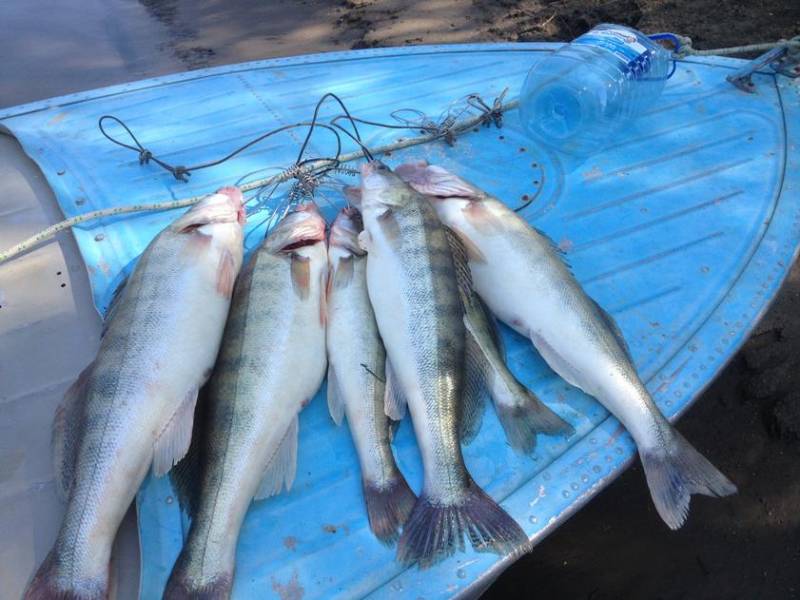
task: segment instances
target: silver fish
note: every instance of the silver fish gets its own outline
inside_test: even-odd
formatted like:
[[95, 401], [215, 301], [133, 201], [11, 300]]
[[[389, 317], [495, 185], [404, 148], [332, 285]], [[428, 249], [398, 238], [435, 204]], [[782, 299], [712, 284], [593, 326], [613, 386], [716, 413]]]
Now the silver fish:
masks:
[[98, 355], [70, 388], [56, 414], [53, 442], [57, 490], [67, 499], [66, 513], [54, 546], [28, 587], [24, 598], [98, 599], [107, 597], [110, 553], [117, 529], [152, 463], [155, 475], [163, 475], [184, 455], [190, 444], [197, 393], [210, 374], [218, 351], [234, 283], [242, 261], [242, 228], [245, 219], [240, 190], [225, 187], [196, 205], [163, 231], [149, 245], [108, 311]]
[[[338, 425], [346, 414], [361, 466], [363, 492], [371, 530], [383, 543], [390, 544], [397, 540], [400, 528], [408, 519], [416, 498], [396, 465], [390, 444], [391, 435], [390, 421], [385, 412], [385, 353], [366, 287], [366, 254], [358, 245], [358, 235], [362, 229], [361, 216], [355, 208], [345, 208], [338, 215], [331, 228], [329, 244], [329, 266], [327, 342], [328, 350], [328, 403], [332, 417]], [[402, 419], [403, 414], [392, 414], [395, 420]]]
[[[553, 435], [574, 433], [573, 427], [545, 405], [542, 401], [515, 378], [506, 365], [502, 341], [495, 319], [474, 289], [467, 250], [454, 231], [446, 229], [455, 265], [460, 295], [464, 309], [464, 323], [466, 330], [466, 348], [467, 394], [475, 396], [472, 405], [481, 402], [484, 389], [491, 396], [499, 419], [510, 445], [518, 452], [529, 453], [534, 450], [538, 433]], [[474, 414], [467, 419], [476, 423], [480, 421]], [[466, 431], [461, 437], [474, 435], [474, 431]], [[480, 411], [477, 406], [472, 411]]]
[[527, 547], [527, 538], [517, 523], [506, 513], [473, 481], [464, 464], [459, 439], [463, 386], [465, 331], [454, 266], [445, 231], [429, 202], [377, 160], [362, 167], [361, 202], [365, 230], [360, 237], [361, 244], [367, 251], [367, 281], [369, 295], [388, 357], [387, 382], [390, 397], [407, 399], [424, 465], [424, 486], [398, 543], [397, 559], [404, 564], [416, 563], [424, 568], [463, 548], [465, 532], [476, 549], [507, 553]]
[[521, 334], [529, 338], [549, 366], [565, 380], [597, 399], [622, 422], [636, 442], [652, 497], [659, 514], [670, 528], [678, 529], [687, 519], [691, 493], [725, 496], [736, 492], [736, 487], [706, 459], [689, 444], [661, 413], [637, 374], [622, 334], [611, 316], [586, 294], [563, 261], [551, 240], [531, 227], [503, 203], [441, 167], [415, 163], [398, 168], [398, 173], [416, 189], [430, 197], [441, 220], [456, 231], [468, 250], [475, 288], [494, 314]]
[[252, 500], [266, 498], [292, 486], [296, 470], [299, 413], [319, 389], [326, 370], [324, 285], [327, 277], [327, 256], [324, 221], [312, 204], [291, 212], [272, 230], [247, 263], [237, 283], [218, 361], [199, 406], [205, 412], [187, 458], [177, 467], [174, 478], [183, 506], [188, 506], [192, 521], [188, 537], [174, 566], [164, 594], [165, 599], [196, 597], [215, 599], [231, 596], [236, 547], [241, 525]]

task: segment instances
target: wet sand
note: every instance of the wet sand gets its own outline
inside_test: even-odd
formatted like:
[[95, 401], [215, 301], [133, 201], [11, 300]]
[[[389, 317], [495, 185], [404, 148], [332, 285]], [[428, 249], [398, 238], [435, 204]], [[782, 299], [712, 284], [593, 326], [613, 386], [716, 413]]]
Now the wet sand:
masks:
[[[569, 40], [601, 20], [624, 23], [649, 31], [669, 30], [693, 37], [696, 47], [718, 47], [790, 37], [800, 34], [800, 4], [793, 0], [757, 3], [677, 0], [620, 0], [608, 2], [482, 0], [413, 2], [362, 0], [329, 1], [173, 0], [74, 0], [58, 2], [8, 0], [0, 7], [0, 107], [178, 71], [275, 56], [375, 46], [505, 40]], [[491, 598], [747, 598], [792, 598], [800, 596], [800, 269], [796, 266], [783, 290], [753, 336], [718, 379], [683, 418], [678, 429], [740, 486], [740, 495], [722, 502], [694, 497], [690, 521], [680, 532], [670, 532], [659, 520], [651, 504], [638, 463], [549, 538], [502, 575], [484, 597]]]

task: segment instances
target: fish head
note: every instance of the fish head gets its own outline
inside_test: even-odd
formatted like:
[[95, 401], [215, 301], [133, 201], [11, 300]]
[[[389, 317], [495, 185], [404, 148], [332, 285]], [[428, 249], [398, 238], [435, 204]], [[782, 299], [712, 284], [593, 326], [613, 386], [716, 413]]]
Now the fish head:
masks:
[[332, 252], [335, 248], [343, 254], [363, 255], [364, 252], [359, 245], [358, 240], [359, 233], [363, 230], [363, 221], [360, 213], [355, 207], [345, 207], [338, 214], [331, 228], [329, 240], [329, 246]]
[[484, 194], [481, 190], [447, 170], [437, 165], [431, 165], [424, 161], [404, 163], [396, 168], [395, 174], [418, 192], [430, 197], [434, 200], [445, 200], [451, 198], [460, 198], [474, 201], [482, 198]]
[[411, 190], [407, 184], [385, 164], [377, 160], [373, 160], [361, 166], [361, 185], [360, 190], [361, 210], [366, 212], [374, 208], [384, 207], [399, 206], [405, 203]]
[[424, 161], [404, 163], [396, 168], [395, 173], [416, 191], [426, 196], [435, 208], [440, 219], [449, 226], [456, 227], [460, 225], [461, 219], [465, 218], [465, 211], [470, 215], [481, 212], [480, 208], [486, 196], [483, 191], [438, 165], [431, 165]]
[[315, 204], [311, 203], [306, 203], [298, 206], [286, 215], [281, 220], [268, 234], [264, 242], [264, 248], [272, 254], [288, 254], [305, 247], [325, 242], [326, 223]]
[[243, 197], [241, 191], [236, 187], [231, 186], [221, 188], [214, 193], [202, 199], [179, 218], [169, 227], [170, 231], [178, 235], [199, 234], [211, 238], [217, 245], [228, 249], [235, 256], [241, 256], [243, 249], [243, 229], [246, 222], [246, 216]]

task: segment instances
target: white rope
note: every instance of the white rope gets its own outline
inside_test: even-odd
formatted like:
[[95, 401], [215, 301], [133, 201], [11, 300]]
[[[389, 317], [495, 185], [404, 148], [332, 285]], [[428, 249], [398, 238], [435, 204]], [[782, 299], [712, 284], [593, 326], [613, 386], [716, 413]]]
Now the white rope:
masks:
[[676, 36], [681, 42], [681, 49], [675, 54], [678, 56], [685, 56], [689, 55], [698, 56], [709, 56], [711, 55], [724, 56], [748, 53], [763, 52], [778, 47], [785, 47], [800, 49], [800, 35], [788, 40], [783, 39], [776, 42], [770, 42], [703, 50], [693, 48], [691, 38], [680, 36]]

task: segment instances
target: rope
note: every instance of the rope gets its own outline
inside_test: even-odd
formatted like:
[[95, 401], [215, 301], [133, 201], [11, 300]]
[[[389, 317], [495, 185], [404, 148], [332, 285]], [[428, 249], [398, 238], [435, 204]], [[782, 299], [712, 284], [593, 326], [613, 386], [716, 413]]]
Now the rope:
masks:
[[[435, 123], [419, 111], [415, 111], [422, 120], [415, 122], [397, 116], [403, 110], [393, 112], [392, 116], [399, 124], [388, 124], [352, 117], [340, 99], [334, 94], [326, 94], [318, 103], [312, 121], [284, 126], [258, 137], [220, 159], [188, 167], [171, 165], [160, 159], [143, 146], [128, 126], [118, 118], [111, 115], [101, 116], [97, 124], [104, 136], [114, 143], [138, 153], [140, 165], [152, 161], [171, 173], [178, 180], [187, 181], [192, 171], [219, 165], [260, 141], [280, 132], [301, 126], [310, 127], [299, 154], [297, 163], [280, 174], [241, 185], [240, 189], [244, 192], [279, 184], [293, 178], [299, 180], [294, 188], [294, 195], [309, 195], [318, 184], [321, 174], [337, 169], [341, 163], [409, 147], [442, 139], [452, 146], [456, 135], [480, 125], [501, 125], [502, 113], [518, 106], [518, 99], [502, 104], [506, 89], [489, 108], [477, 94], [467, 96], [467, 105], [480, 110], [480, 114], [458, 122], [458, 118], [449, 115], [439, 123]], [[60, 222], [0, 253], [0, 265], [61, 231], [85, 222], [105, 217], [143, 211], [159, 211], [191, 206], [209, 195], [206, 194], [167, 202], [116, 207], [92, 211]], [[800, 35], [787, 40], [703, 50], [693, 48], [691, 38], [673, 34], [653, 34], [653, 39], [665, 39], [674, 43], [674, 57], [718, 55], [723, 56], [767, 51], [777, 47], [785, 47], [793, 51], [800, 51]], [[424, 135], [405, 139], [377, 148], [372, 152], [363, 144], [356, 126], [356, 122], [370, 125], [398, 129], [419, 129]], [[334, 158], [301, 160], [313, 131], [316, 126], [331, 130], [337, 138], [337, 153]], [[320, 106], [327, 97], [335, 98], [346, 114], [337, 117], [328, 125], [316, 121]], [[112, 120], [123, 127], [135, 145], [123, 143], [107, 133], [103, 124], [105, 120]], [[340, 155], [341, 142], [335, 128], [344, 132], [360, 146], [360, 150]], [[338, 125], [337, 120], [349, 118], [354, 131], [353, 135]]]
[[677, 36], [681, 44], [675, 53], [677, 57], [690, 56], [704, 56], [713, 55], [724, 56], [748, 53], [763, 52], [770, 50], [777, 47], [786, 47], [792, 49], [800, 49], [800, 36], [796, 36], [788, 40], [783, 39], [776, 42], [770, 42], [703, 50], [693, 49], [691, 37]]
[[[0, 253], [0, 264], [5, 262], [25, 252], [37, 244], [50, 238], [61, 231], [86, 222], [106, 217], [142, 211], [160, 211], [191, 206], [211, 194], [204, 194], [196, 196], [160, 203], [131, 205], [101, 209], [72, 217], [53, 225], [29, 238]], [[336, 159], [336, 166], [331, 166], [331, 159], [307, 159], [303, 165], [295, 165], [274, 176], [260, 179], [241, 185], [240, 189], [243, 193], [278, 184], [326, 169], [337, 170], [340, 164], [368, 156], [363, 149], [339, 155]], [[408, 138], [373, 149], [372, 153], [378, 155], [434, 141], [442, 137], [441, 131]], [[452, 135], [460, 134], [487, 122], [486, 112], [455, 122], [450, 128]], [[497, 106], [493, 109], [502, 113], [517, 107], [519, 100], [515, 99]], [[138, 152], [139, 148], [132, 148]]]
[[[337, 131], [329, 125], [314, 121], [289, 124], [267, 132], [253, 139], [221, 158], [191, 166], [174, 166], [159, 158], [151, 151], [144, 147], [129, 127], [120, 119], [112, 115], [102, 115], [98, 121], [98, 126], [103, 136], [116, 145], [126, 148], [138, 153], [140, 165], [145, 165], [152, 161], [170, 173], [178, 180], [187, 182], [191, 172], [219, 165], [227, 161], [256, 144], [276, 134], [289, 130], [302, 127], [309, 127], [309, 133], [306, 139], [306, 144], [315, 127], [321, 127], [333, 133], [337, 140], [337, 156], [341, 151], [341, 140]], [[136, 146], [128, 144], [117, 139], [108, 133], [103, 122], [107, 120], [114, 121], [124, 129]]]

